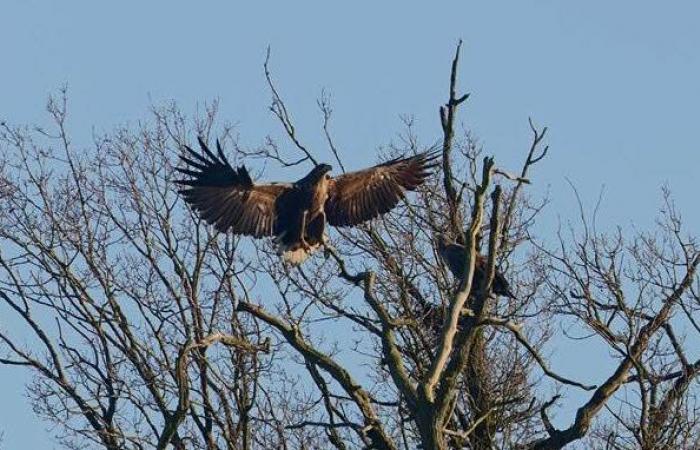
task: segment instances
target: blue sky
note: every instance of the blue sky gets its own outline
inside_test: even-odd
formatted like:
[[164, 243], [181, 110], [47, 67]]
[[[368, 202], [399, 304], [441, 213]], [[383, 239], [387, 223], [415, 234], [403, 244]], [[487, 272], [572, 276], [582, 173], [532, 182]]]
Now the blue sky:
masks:
[[[46, 97], [65, 83], [69, 88], [70, 128], [78, 143], [88, 144], [92, 130], [105, 131], [146, 118], [149, 104], [174, 99], [188, 112], [215, 96], [221, 99], [223, 117], [237, 124], [243, 144], [259, 144], [266, 134], [279, 135], [279, 128], [267, 109], [269, 98], [262, 68], [266, 45], [272, 45], [272, 71], [297, 124], [301, 137], [313, 148], [322, 148], [321, 122], [315, 101], [323, 87], [332, 93], [335, 112], [332, 128], [349, 167], [359, 167], [374, 159], [378, 147], [391, 141], [402, 129], [399, 114], [414, 114], [422, 141], [434, 143], [440, 136], [437, 107], [445, 98], [449, 62], [459, 37], [464, 40], [460, 78], [463, 89], [473, 94], [460, 117], [504, 168], [517, 169], [529, 142], [528, 116], [550, 128], [551, 157], [534, 171], [534, 194], [551, 191], [553, 201], [546, 214], [551, 222], [576, 218], [567, 177], [579, 188], [586, 204], [592, 207], [604, 186], [603, 224], [649, 227], [661, 203], [660, 185], [668, 183], [690, 231], [700, 228], [696, 196], [700, 150], [696, 133], [700, 125], [700, 28], [696, 27], [700, 9], [698, 2], [609, 1], [565, 2], [551, 0], [474, 2], [332, 2], [126, 1], [121, 2], [4, 0], [0, 17], [0, 118], [16, 124], [44, 122]], [[17, 369], [0, 368], [3, 401], [0, 407], [0, 427], [6, 431], [5, 448], [52, 448], [48, 435], [22, 399], [22, 375]], [[567, 374], [578, 370], [572, 358]]]

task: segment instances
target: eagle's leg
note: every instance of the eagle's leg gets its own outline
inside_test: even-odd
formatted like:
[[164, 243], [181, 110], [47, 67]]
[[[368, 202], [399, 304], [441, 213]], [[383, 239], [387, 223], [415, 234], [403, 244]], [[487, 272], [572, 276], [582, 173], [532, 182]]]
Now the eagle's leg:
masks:
[[321, 212], [315, 215], [308, 223], [306, 227], [306, 232], [305, 237], [308, 244], [312, 246], [316, 246], [325, 244], [325, 237], [324, 233], [326, 221], [325, 213]]
[[300, 232], [299, 233], [298, 241], [301, 247], [305, 250], [309, 250], [311, 247], [307, 242], [305, 238], [307, 225], [306, 223], [307, 221], [308, 211], [303, 211], [301, 219], [301, 224], [299, 228]]

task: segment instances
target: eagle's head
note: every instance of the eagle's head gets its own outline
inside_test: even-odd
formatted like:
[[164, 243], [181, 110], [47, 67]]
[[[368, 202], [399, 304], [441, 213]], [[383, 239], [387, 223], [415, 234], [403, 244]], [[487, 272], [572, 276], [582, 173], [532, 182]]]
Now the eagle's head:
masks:
[[322, 163], [315, 166], [303, 179], [299, 181], [300, 184], [315, 185], [325, 178], [325, 177], [329, 178], [331, 177], [327, 174], [332, 170], [332, 166]]
[[314, 170], [318, 171], [321, 175], [324, 175], [331, 171], [332, 171], [332, 166], [328, 164], [322, 163], [318, 165], [317, 165]]

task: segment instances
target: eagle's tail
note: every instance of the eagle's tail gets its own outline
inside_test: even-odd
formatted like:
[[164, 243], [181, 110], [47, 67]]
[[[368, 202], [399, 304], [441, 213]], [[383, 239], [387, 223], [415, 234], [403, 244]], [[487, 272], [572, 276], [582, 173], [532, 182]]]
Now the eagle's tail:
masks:
[[319, 242], [313, 243], [306, 247], [299, 242], [287, 243], [282, 242], [282, 239], [277, 238], [275, 242], [277, 248], [277, 252], [282, 258], [286, 262], [294, 266], [299, 265], [304, 262], [307, 258], [321, 247], [321, 243]]
[[286, 250], [281, 253], [282, 258], [285, 262], [289, 263], [294, 266], [299, 265], [305, 261], [308, 257], [318, 249], [319, 245], [315, 245], [307, 249], [301, 247], [291, 250]]

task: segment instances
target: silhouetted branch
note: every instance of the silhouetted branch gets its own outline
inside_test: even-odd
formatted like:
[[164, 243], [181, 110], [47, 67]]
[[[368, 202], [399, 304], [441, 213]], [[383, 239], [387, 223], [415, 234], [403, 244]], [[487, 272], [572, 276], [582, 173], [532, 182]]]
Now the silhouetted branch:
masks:
[[336, 161], [339, 165], [344, 174], [346, 170], [340, 158], [339, 153], [331, 136], [329, 129], [330, 120], [333, 110], [330, 101], [330, 96], [324, 91], [322, 91], [321, 96], [317, 103], [323, 115], [323, 129], [325, 138], [332, 153]]
[[516, 338], [519, 343], [524, 346], [533, 358], [535, 359], [545, 375], [561, 383], [581, 388], [589, 391], [594, 389], [598, 386], [592, 385], [586, 385], [569, 379], [557, 374], [550, 369], [544, 359], [529, 342], [522, 331], [522, 324], [516, 324], [509, 320], [495, 317], [483, 317], [478, 324], [485, 324], [503, 327], [510, 331]]
[[298, 328], [269, 313], [260, 307], [241, 300], [238, 305], [238, 309], [252, 315], [278, 330], [288, 342], [293, 347], [304, 357], [308, 364], [316, 365], [332, 376], [353, 400], [361, 412], [365, 421], [363, 431], [378, 449], [395, 450], [396, 446], [383, 429], [380, 421], [372, 405], [369, 394], [354, 380], [350, 373], [329, 356], [319, 351], [304, 339]]
[[450, 227], [460, 244], [464, 243], [464, 238], [462, 232], [462, 219], [459, 208], [457, 190], [454, 184], [454, 178], [451, 156], [454, 137], [454, 125], [458, 107], [469, 98], [469, 94], [457, 96], [457, 73], [462, 41], [458, 41], [451, 67], [450, 75], [449, 98], [446, 104], [439, 109], [441, 125], [443, 132], [442, 162], [443, 172], [443, 184], [447, 200], [447, 204], [449, 213]]
[[281, 122], [288, 136], [295, 145], [304, 155], [304, 157], [292, 163], [286, 164], [290, 166], [297, 165], [307, 160], [311, 161], [316, 166], [318, 163], [311, 153], [299, 140], [296, 134], [296, 130], [285, 104], [281, 98], [272, 80], [269, 68], [269, 63], [271, 50], [268, 45], [264, 66], [264, 71], [267, 82], [272, 94], [272, 102], [270, 109]]
[[546, 450], [559, 449], [570, 443], [584, 436], [587, 432], [594, 417], [604, 406], [608, 400], [627, 380], [627, 374], [647, 348], [654, 333], [664, 326], [680, 298], [691, 285], [695, 278], [695, 274], [700, 261], [700, 254], [697, 254], [689, 264], [682, 281], [664, 301], [659, 311], [639, 330], [629, 348], [629, 352], [617, 367], [614, 373], [599, 387], [595, 391], [592, 396], [585, 405], [578, 409], [574, 423], [564, 430], [557, 430], [550, 434], [548, 438], [532, 444], [530, 448], [534, 450]]
[[233, 347], [239, 350], [247, 352], [261, 352], [268, 353], [270, 349], [270, 342], [268, 337], [262, 345], [257, 345], [236, 337], [222, 333], [215, 333], [195, 342], [189, 341], [184, 344], [179, 351], [175, 366], [175, 377], [177, 382], [178, 394], [178, 402], [175, 410], [170, 413], [166, 419], [162, 434], [160, 436], [156, 448], [158, 450], [165, 450], [172, 440], [178, 428], [186, 416], [190, 407], [190, 392], [189, 377], [187, 371], [189, 357], [189, 353], [195, 350], [203, 350], [216, 343], [220, 343], [226, 346]]

